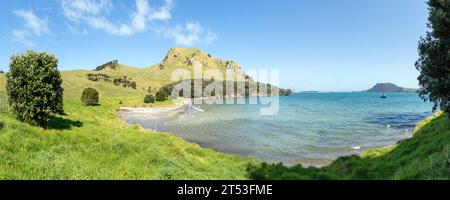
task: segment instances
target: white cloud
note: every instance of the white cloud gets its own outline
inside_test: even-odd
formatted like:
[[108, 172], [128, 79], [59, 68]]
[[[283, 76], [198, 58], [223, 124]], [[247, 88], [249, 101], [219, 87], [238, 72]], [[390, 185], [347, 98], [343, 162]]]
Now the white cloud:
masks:
[[21, 43], [26, 46], [30, 47], [35, 46], [33, 42], [28, 39], [29, 33], [28, 31], [24, 30], [18, 30], [16, 29], [12, 31], [13, 41]]
[[39, 18], [34, 12], [30, 10], [26, 11], [22, 10], [17, 10], [12, 12], [14, 13], [14, 14], [24, 20], [24, 24], [22, 29], [14, 29], [12, 32], [12, 41], [19, 42], [25, 45], [30, 47], [34, 46], [34, 42], [32, 42], [29, 38], [33, 36], [34, 35], [39, 36], [39, 37], [45, 34], [50, 34], [51, 32], [48, 25], [48, 21], [47, 19]]
[[192, 46], [199, 43], [208, 44], [209, 44], [217, 40], [217, 35], [208, 28], [204, 28], [199, 22], [188, 22], [183, 26], [179, 25], [172, 29], [169, 29], [165, 31], [165, 37], [172, 38], [174, 38], [177, 45], [190, 46]]
[[[112, 35], [124, 36], [128, 36], [143, 32], [150, 30], [157, 33], [162, 33], [165, 37], [174, 39], [177, 45], [192, 46], [199, 43], [204, 44], [209, 44], [217, 40], [217, 35], [208, 28], [204, 28], [199, 22], [187, 22], [184, 26], [179, 25], [172, 28], [167, 23], [172, 17], [171, 12], [174, 6], [174, 0], [164, 0], [163, 4], [157, 7], [150, 5], [148, 0], [134, 0], [135, 6], [125, 23], [120, 21], [112, 21], [109, 17], [109, 12], [112, 12], [114, 6], [112, 0], [62, 0], [61, 4], [64, 16], [75, 26], [68, 25], [69, 31], [76, 33], [80, 33], [72, 27], [79, 27], [83, 26], [104, 31]], [[155, 22], [167, 22], [162, 27], [158, 27]], [[85, 34], [89, 31], [82, 29]]]
[[80, 28], [76, 26], [72, 26], [71, 24], [66, 23], [66, 25], [70, 33], [71, 32], [72, 34], [79, 35], [86, 35], [90, 33], [84, 28]]
[[148, 30], [148, 24], [154, 21], [167, 21], [172, 17], [170, 12], [172, 8], [173, 2], [172, 0], [165, 0], [165, 3], [159, 8], [154, 8], [150, 6], [147, 0], [135, 0], [136, 9], [131, 13], [129, 23], [114, 23], [107, 19], [105, 15], [113, 6], [112, 2], [109, 0], [63, 0], [62, 4], [64, 15], [71, 21], [84, 23], [91, 27], [91, 28], [103, 30], [113, 35], [131, 35]]
[[173, 0], [165, 0], [165, 4], [158, 9], [153, 9], [149, 16], [149, 19], [152, 20], [159, 20], [166, 21], [171, 19], [171, 11], [174, 5], [174, 4]]
[[25, 21], [25, 28], [26, 28], [34, 32], [36, 35], [41, 36], [41, 35], [50, 33], [50, 29], [48, 28], [48, 24], [47, 19], [42, 19], [35, 15], [33, 11], [29, 10], [30, 11], [19, 10], [18, 11], [14, 11], [14, 14], [21, 18]]
[[112, 2], [109, 0], [63, 0], [61, 6], [62, 4], [63, 11], [65, 16], [71, 20], [76, 21], [80, 20], [85, 17], [83, 16], [90, 15], [98, 15], [112, 8]]

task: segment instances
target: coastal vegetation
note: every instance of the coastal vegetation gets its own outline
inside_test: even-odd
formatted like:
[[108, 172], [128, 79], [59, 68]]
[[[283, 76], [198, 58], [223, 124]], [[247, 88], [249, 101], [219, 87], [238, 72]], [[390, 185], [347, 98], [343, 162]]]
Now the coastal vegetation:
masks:
[[144, 98], [144, 103], [148, 103], [146, 104], [151, 103], [155, 103], [155, 97], [151, 94], [147, 94]]
[[[277, 91], [277, 96], [289, 96], [293, 94], [293, 91], [290, 89], [283, 89], [266, 83], [254, 82], [249, 79], [243, 82], [229, 81], [222, 81], [216, 82], [215, 80], [197, 79], [187, 79], [174, 83], [166, 85], [160, 88], [159, 92], [163, 92], [167, 96], [171, 95], [174, 88], [178, 85], [182, 85], [184, 87], [179, 88], [178, 95], [181, 97], [190, 98], [213, 97], [238, 97], [261, 96], [266, 96], [276, 95], [271, 92]], [[210, 88], [212, 86], [219, 86], [218, 88], [222, 89], [222, 92], [216, 91], [216, 87]], [[228, 86], [231, 86], [231, 91], [226, 90]], [[184, 91], [185, 86], [189, 90], [191, 91]], [[196, 88], [196, 83], [198, 85]]]

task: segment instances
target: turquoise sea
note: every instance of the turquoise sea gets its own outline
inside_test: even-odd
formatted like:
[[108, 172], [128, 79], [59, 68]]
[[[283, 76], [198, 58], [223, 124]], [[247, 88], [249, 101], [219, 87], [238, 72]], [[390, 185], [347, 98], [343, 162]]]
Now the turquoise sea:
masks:
[[146, 128], [170, 133], [190, 141], [219, 151], [247, 156], [251, 156], [267, 162], [282, 162], [288, 165], [299, 163], [306, 165], [322, 165], [340, 156], [360, 153], [370, 148], [381, 147], [394, 144], [399, 140], [410, 137], [416, 123], [432, 115], [432, 104], [423, 102], [416, 93], [387, 93], [388, 98], [383, 99], [376, 93], [300, 93], [287, 97], [280, 97], [280, 108], [278, 114], [271, 116], [260, 115], [260, 108], [267, 105], [195, 105], [205, 112], [200, 112], [196, 109], [184, 108], [157, 117], [139, 113], [130, 112], [122, 116], [127, 122], [141, 125]]

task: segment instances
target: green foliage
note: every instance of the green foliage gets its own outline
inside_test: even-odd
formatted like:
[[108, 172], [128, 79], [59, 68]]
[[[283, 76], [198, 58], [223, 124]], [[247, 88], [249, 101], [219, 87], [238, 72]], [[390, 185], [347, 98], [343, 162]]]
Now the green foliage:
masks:
[[168, 98], [168, 94], [163, 90], [159, 90], [155, 95], [155, 100], [158, 101], [166, 101]]
[[2, 70], [0, 70], [0, 74], [3, 74], [5, 72]]
[[433, 30], [426, 33], [426, 36], [421, 38], [419, 45], [419, 60], [415, 63], [416, 67], [420, 72], [418, 79], [421, 87], [420, 94], [423, 100], [433, 102], [434, 104], [434, 109], [438, 108], [450, 114], [450, 42], [450, 0], [429, 0], [428, 4], [430, 12], [429, 15], [429, 22], [428, 26]]
[[419, 123], [412, 138], [401, 141], [395, 146], [372, 150], [360, 155], [356, 155], [339, 158], [328, 166], [321, 168], [310, 167], [306, 168], [299, 165], [292, 167], [287, 167], [280, 164], [253, 164], [248, 166], [249, 175], [253, 179], [357, 179], [369, 179], [373, 180], [386, 179], [450, 179], [450, 121], [445, 114], [436, 114], [436, 115]]
[[95, 71], [100, 71], [108, 67], [109, 67], [113, 70], [116, 70], [118, 66], [118, 60], [113, 60], [111, 61], [106, 63], [97, 67], [96, 67]]
[[120, 77], [114, 78], [113, 83], [118, 86], [121, 85], [126, 88], [128, 87], [131, 88], [136, 89], [137, 87], [137, 85], [135, 81], [134, 80], [133, 82], [131, 78], [127, 78], [125, 75], [124, 77]]
[[147, 94], [144, 98], [144, 103], [155, 103], [155, 97], [151, 94]]
[[87, 73], [87, 76], [88, 80], [96, 82], [94, 81], [97, 81], [102, 80], [107, 82], [111, 82], [110, 76], [109, 75], [100, 73], [94, 74], [89, 73], [88, 75]]
[[293, 93], [294, 92], [290, 89], [280, 89], [279, 91], [279, 95], [282, 96], [291, 96]]
[[82, 101], [84, 105], [89, 106], [91, 106], [98, 105], [99, 99], [99, 94], [97, 90], [93, 88], [85, 88], [82, 93], [81, 101]]
[[[204, 94], [206, 87], [213, 85], [214, 80], [196, 80], [202, 85], [196, 89], [195, 84], [196, 79], [188, 79], [166, 85], [160, 88], [160, 90], [168, 95], [172, 95], [172, 91], [176, 85], [180, 84], [184, 84], [190, 87], [191, 91], [180, 91], [179, 96], [187, 98], [192, 98], [218, 96], [222, 97], [228, 95], [238, 95], [247, 97], [259, 92], [261, 95], [263, 91], [259, 86], [265, 85], [266, 90], [265, 94], [270, 96], [272, 94], [272, 90], [278, 89], [279, 96], [290, 96], [294, 92], [290, 89], [284, 89], [280, 88], [267, 84], [256, 82], [248, 81], [237, 83], [239, 82], [226, 81], [222, 81], [222, 86], [223, 92], [221, 93], [217, 91], [212, 90], [210, 94]], [[227, 85], [232, 85], [234, 91], [228, 92], [227, 89]], [[243, 84], [243, 89], [244, 90], [240, 91], [239, 84]]]
[[7, 79], [6, 88], [8, 97], [8, 103], [13, 114], [18, 119], [33, 125], [44, 127], [48, 127], [49, 117], [53, 112], [59, 114], [64, 113], [63, 106], [63, 96], [62, 79], [60, 73], [57, 68], [58, 62], [56, 56], [42, 52], [28, 51], [20, 55], [15, 55], [11, 57], [10, 70], [7, 74]]

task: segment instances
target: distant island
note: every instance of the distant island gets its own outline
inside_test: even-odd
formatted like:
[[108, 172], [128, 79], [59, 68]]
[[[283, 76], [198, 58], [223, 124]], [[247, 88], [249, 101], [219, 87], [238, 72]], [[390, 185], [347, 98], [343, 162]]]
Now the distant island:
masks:
[[418, 89], [406, 88], [400, 87], [392, 83], [377, 83], [376, 85], [369, 89], [364, 92], [376, 92], [380, 93], [397, 92], [406, 92], [411, 93], [418, 92]]
[[299, 93], [319, 93], [319, 91], [299, 91]]

